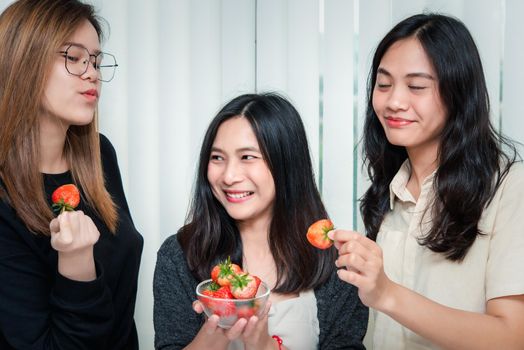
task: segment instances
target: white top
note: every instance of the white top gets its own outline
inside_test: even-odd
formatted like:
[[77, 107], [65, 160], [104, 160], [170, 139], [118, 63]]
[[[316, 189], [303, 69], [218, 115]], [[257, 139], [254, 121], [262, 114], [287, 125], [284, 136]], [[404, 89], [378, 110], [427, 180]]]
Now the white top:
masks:
[[[433, 184], [434, 173], [424, 180], [417, 202], [405, 187], [410, 175], [410, 165], [406, 160], [390, 184], [391, 212], [386, 215], [377, 237], [377, 242], [383, 250], [385, 272], [390, 279], [432, 300], [449, 307], [475, 312], [484, 313], [487, 300], [498, 297], [524, 294], [524, 189], [524, 167], [520, 164], [515, 164], [499, 188], [493, 199], [482, 215], [479, 225], [479, 230], [487, 235], [477, 237], [462, 263], [445, 260], [443, 255], [435, 253], [418, 244], [417, 240], [431, 225], [431, 210], [424, 211], [434, 195]], [[437, 347], [398, 323], [386, 315], [374, 310], [373, 314], [375, 318], [373, 341], [373, 349], [436, 349]]]
[[[301, 292], [298, 297], [281, 301], [272, 305], [269, 312], [268, 325], [269, 335], [278, 335], [283, 341], [283, 345], [290, 350], [315, 350], [318, 348], [319, 334], [319, 324], [317, 316], [317, 307], [316, 300], [313, 289], [305, 292]], [[228, 350], [243, 350], [244, 346], [241, 340], [235, 340], [229, 344]]]

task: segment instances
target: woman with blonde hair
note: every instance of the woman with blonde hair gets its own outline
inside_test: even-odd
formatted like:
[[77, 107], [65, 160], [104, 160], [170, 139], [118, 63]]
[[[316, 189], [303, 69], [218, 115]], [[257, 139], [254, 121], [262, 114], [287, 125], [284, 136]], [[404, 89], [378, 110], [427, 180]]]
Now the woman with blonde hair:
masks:
[[[21, 0], [13, 3], [0, 15], [0, 169], [0, 279], [0, 348], [63, 349], [138, 349], [137, 335], [133, 317], [136, 297], [138, 272], [143, 242], [132, 221], [123, 189], [115, 151], [110, 142], [97, 132], [97, 107], [102, 81], [111, 81], [117, 64], [115, 57], [100, 50], [101, 26], [92, 7], [76, 0]], [[52, 193], [63, 184], [73, 184], [79, 189], [80, 199], [77, 210], [61, 212], [56, 218], [52, 208]]]

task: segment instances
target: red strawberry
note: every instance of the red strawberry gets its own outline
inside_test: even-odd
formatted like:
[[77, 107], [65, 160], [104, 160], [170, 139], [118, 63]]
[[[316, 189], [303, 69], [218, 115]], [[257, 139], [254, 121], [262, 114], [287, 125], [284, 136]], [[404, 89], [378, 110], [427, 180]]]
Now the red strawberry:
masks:
[[228, 286], [221, 286], [218, 290], [214, 291], [212, 297], [220, 299], [225, 299], [224, 301], [220, 300], [213, 300], [212, 307], [214, 314], [221, 316], [229, 316], [235, 314], [235, 304], [226, 300], [234, 298]]
[[[209, 297], [214, 297], [214, 293], [220, 288], [220, 286], [214, 282], [212, 282], [205, 288], [207, 289], [202, 290], [201, 293], [202, 294]], [[214, 301], [207, 298], [200, 298], [199, 296], [199, 300], [203, 303], [205, 307], [213, 309], [214, 307]]]
[[255, 315], [259, 307], [255, 305], [254, 301], [250, 301], [249, 305], [242, 305], [237, 308], [237, 316], [240, 318], [245, 318], [247, 319]]
[[214, 266], [211, 272], [211, 276], [212, 280], [222, 286], [229, 286], [233, 275], [242, 273], [240, 266], [231, 262], [229, 256], [226, 260]]
[[255, 297], [256, 294], [261, 281], [257, 276], [251, 275], [248, 273], [238, 275], [234, 275], [231, 284], [231, 292], [236, 299], [247, 299]]
[[53, 204], [52, 206], [54, 211], [58, 211], [61, 213], [65, 211], [73, 211], [78, 205], [80, 201], [80, 193], [78, 189], [75, 185], [71, 184], [67, 184], [59, 187], [53, 192], [52, 196], [52, 200]]
[[332, 246], [333, 242], [327, 235], [328, 232], [334, 229], [333, 223], [328, 219], [323, 219], [317, 221], [311, 225], [308, 229], [306, 237], [311, 244], [316, 247], [320, 249], [326, 249]]
[[207, 298], [199, 296], [199, 300], [206, 308], [211, 310], [215, 314], [222, 316], [229, 316], [235, 314], [235, 306], [233, 302], [227, 300], [234, 299], [228, 286], [222, 287], [212, 281], [205, 290], [200, 293], [211, 298]]

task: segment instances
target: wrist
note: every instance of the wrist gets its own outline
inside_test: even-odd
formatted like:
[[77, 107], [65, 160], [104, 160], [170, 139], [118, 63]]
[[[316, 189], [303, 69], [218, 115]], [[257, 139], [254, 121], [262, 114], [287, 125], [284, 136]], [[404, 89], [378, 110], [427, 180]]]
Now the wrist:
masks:
[[58, 252], [58, 272], [65, 277], [72, 280], [88, 282], [96, 279], [96, 270], [93, 253], [92, 245], [90, 248], [81, 251], [69, 252]]
[[380, 303], [375, 307], [377, 310], [389, 315], [393, 313], [397, 307], [399, 298], [398, 297], [398, 293], [400, 292], [401, 286], [396, 283], [392, 281], [389, 281], [388, 287], [384, 289], [381, 299]]
[[274, 341], [273, 340], [273, 345], [274, 345], [273, 349], [283, 350], [283, 343], [282, 339], [278, 336], [276, 335], [272, 335], [271, 337]]

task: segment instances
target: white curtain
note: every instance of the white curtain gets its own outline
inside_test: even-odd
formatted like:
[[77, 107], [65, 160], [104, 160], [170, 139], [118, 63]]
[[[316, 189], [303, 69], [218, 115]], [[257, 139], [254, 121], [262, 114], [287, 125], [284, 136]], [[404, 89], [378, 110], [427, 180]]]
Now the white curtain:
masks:
[[[194, 178], [200, 143], [208, 123], [222, 104], [240, 93], [275, 90], [289, 97], [302, 115], [307, 131], [319, 185], [331, 216], [338, 227], [360, 228], [357, 200], [366, 185], [357, 148], [363, 122], [366, 82], [372, 53], [379, 40], [392, 25], [408, 15], [423, 11], [436, 11], [454, 15], [462, 19], [470, 29], [480, 49], [490, 92], [494, 123], [510, 136], [523, 142], [524, 108], [520, 84], [524, 79], [524, 70], [520, 69], [524, 58], [524, 25], [519, 17], [524, 13], [524, 3], [518, 0], [184, 0], [89, 0], [110, 25], [110, 33], [103, 49], [116, 55], [119, 65], [115, 79], [104, 85], [100, 109], [101, 131], [109, 137], [117, 151], [129, 203], [135, 223], [145, 240], [140, 277], [136, 317], [142, 349], [153, 349], [152, 294], [152, 279], [157, 250], [166, 237], [175, 233], [184, 222]], [[0, 0], [1, 9], [12, 1]]]

